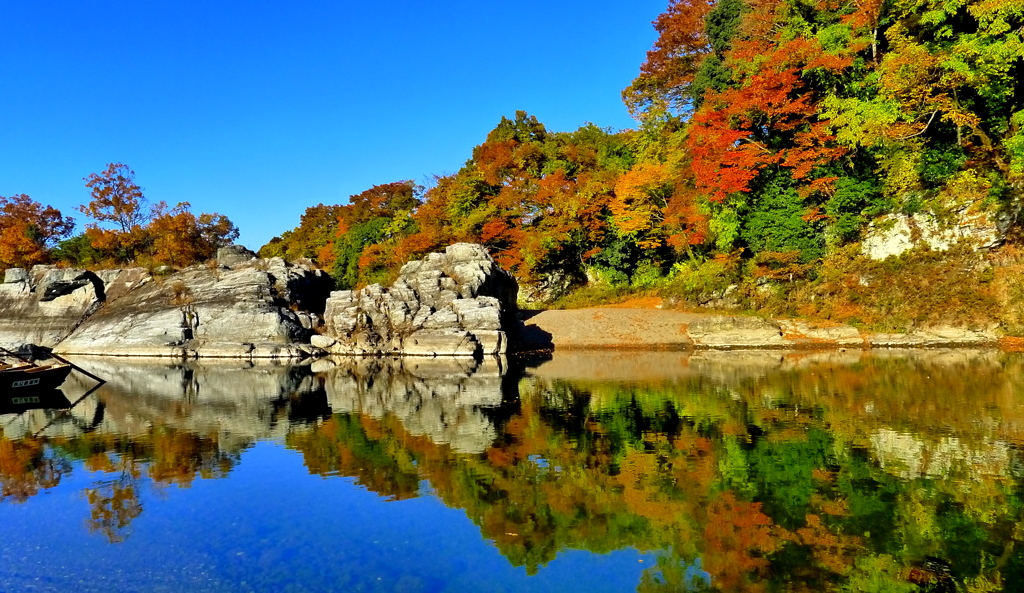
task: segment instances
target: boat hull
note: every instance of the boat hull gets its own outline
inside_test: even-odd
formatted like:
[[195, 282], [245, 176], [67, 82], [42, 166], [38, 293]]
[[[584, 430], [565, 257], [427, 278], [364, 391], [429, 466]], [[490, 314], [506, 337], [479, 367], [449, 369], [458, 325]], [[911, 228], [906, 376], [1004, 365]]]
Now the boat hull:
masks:
[[55, 365], [47, 367], [40, 367], [36, 366], [19, 369], [0, 370], [0, 397], [6, 400], [39, 391], [50, 391], [60, 386], [70, 374], [72, 367], [68, 365]]

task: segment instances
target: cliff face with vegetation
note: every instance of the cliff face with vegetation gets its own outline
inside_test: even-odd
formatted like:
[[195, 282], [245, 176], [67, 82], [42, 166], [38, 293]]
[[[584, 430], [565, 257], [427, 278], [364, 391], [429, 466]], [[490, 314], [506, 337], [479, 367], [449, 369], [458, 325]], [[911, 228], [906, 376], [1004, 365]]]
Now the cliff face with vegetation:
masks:
[[299, 226], [263, 246], [262, 254], [314, 257], [342, 283], [354, 286], [393, 277], [404, 261], [456, 241], [482, 242], [521, 282], [525, 297], [550, 302], [587, 287], [576, 303], [608, 301], [625, 292], [654, 291], [683, 304], [738, 307], [775, 314], [812, 316], [888, 330], [951, 323], [1021, 334], [1021, 268], [1019, 221], [1024, 179], [1024, 16], [1014, 3], [969, 1], [947, 5], [926, 0], [871, 1], [842, 5], [775, 0], [672, 1], [655, 23], [659, 37], [623, 97], [639, 122], [637, 129], [615, 132], [589, 124], [573, 132], [552, 132], [524, 111], [500, 122], [472, 152], [464, 167], [423, 189], [408, 181], [381, 185], [351, 197], [349, 204], [309, 207]]

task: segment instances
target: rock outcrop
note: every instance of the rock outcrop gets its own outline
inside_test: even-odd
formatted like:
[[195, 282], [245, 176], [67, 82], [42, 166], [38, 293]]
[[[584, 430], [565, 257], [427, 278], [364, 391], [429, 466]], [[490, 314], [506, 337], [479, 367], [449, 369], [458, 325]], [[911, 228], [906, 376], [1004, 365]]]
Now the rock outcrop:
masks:
[[[398, 281], [389, 289], [376, 285], [357, 291], [330, 292], [333, 283], [327, 275], [304, 264], [288, 263], [281, 258], [261, 259], [240, 245], [222, 248], [210, 265], [192, 267], [178, 272], [152, 275], [144, 269], [90, 271], [46, 266], [7, 270], [0, 288], [0, 346], [14, 349], [26, 343], [51, 348], [58, 354], [173, 357], [270, 358], [301, 358], [330, 352], [340, 354], [480, 355], [504, 353], [508, 344], [505, 328], [513, 323], [517, 285], [512, 276], [497, 266], [481, 245], [458, 244], [403, 267]], [[324, 336], [315, 332], [326, 326]]]
[[911, 215], [896, 214], [886, 215], [870, 225], [868, 232], [862, 243], [862, 251], [869, 259], [880, 260], [895, 255], [899, 255], [919, 245], [926, 246], [933, 251], [945, 251], [957, 244], [964, 243], [975, 249], [991, 249], [1003, 244], [1007, 233], [1017, 218], [1015, 212], [995, 212], [983, 206], [983, 201], [975, 203], [962, 199], [947, 198], [931, 209]]
[[326, 302], [324, 334], [312, 337], [312, 344], [333, 354], [354, 355], [373, 355], [396, 354], [420, 356], [469, 356], [505, 353], [508, 342], [506, 330], [513, 323], [518, 286], [513, 276], [498, 266], [482, 246], [462, 243], [449, 246], [443, 253], [432, 253], [422, 260], [407, 263], [401, 270], [399, 277], [390, 288], [374, 285], [355, 291], [335, 291]]
[[218, 264], [229, 268], [249, 263], [258, 258], [256, 253], [240, 245], [228, 245], [218, 248], [216, 256], [216, 260]]
[[27, 343], [51, 348], [64, 339], [104, 302], [112, 301], [133, 289], [150, 281], [151, 277], [145, 269], [137, 268], [106, 270], [96, 273], [80, 269], [39, 265], [29, 270], [14, 268], [5, 271], [4, 284], [0, 284], [0, 346], [11, 349]]
[[302, 358], [316, 352], [308, 344], [308, 339], [319, 319], [314, 305], [323, 303], [330, 286], [330, 279], [321, 271], [287, 264], [282, 260], [246, 260], [234, 268], [199, 266], [153, 280], [126, 292], [116, 300], [109, 300], [81, 322], [53, 350], [60, 354], [139, 356], [259, 358]]

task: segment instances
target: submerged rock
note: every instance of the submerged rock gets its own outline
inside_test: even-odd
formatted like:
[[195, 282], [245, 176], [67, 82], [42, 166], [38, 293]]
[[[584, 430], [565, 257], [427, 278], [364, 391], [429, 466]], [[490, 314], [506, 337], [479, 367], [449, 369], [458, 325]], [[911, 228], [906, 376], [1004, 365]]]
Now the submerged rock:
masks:
[[326, 303], [324, 336], [315, 342], [334, 354], [357, 355], [400, 354], [422, 356], [468, 356], [505, 353], [507, 346], [506, 329], [513, 324], [518, 285], [512, 275], [498, 266], [481, 245], [460, 243], [403, 266], [398, 279], [388, 288], [374, 284], [361, 290], [334, 291]]

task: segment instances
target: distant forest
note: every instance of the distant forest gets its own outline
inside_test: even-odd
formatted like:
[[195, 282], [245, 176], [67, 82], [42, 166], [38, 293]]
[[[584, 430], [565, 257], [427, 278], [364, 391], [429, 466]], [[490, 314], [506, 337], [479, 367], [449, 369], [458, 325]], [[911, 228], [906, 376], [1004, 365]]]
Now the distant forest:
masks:
[[[527, 296], [553, 302], [586, 289], [596, 301], [639, 290], [658, 290], [688, 304], [717, 304], [728, 291], [750, 308], [873, 323], [896, 312], [902, 325], [936, 321], [898, 308], [904, 302], [967, 322], [964, 312], [1018, 297], [1006, 293], [1017, 280], [1019, 233], [1012, 227], [997, 261], [951, 250], [940, 258], [921, 249], [902, 257], [903, 266], [866, 263], [857, 246], [873, 228], [892, 218], [923, 213], [953, 224], [965, 211], [1012, 223], [1019, 216], [1024, 180], [1024, 4], [999, 0], [854, 0], [847, 2], [795, 0], [673, 0], [653, 24], [659, 36], [622, 98], [638, 122], [636, 129], [616, 131], [589, 124], [573, 132], [553, 132], [525, 111], [500, 120], [457, 173], [436, 178], [427, 189], [405, 179], [369, 188], [343, 204], [309, 206], [298, 225], [260, 248], [261, 256], [310, 259], [331, 273], [342, 288], [390, 280], [404, 262], [457, 241], [479, 242], [520, 279]], [[122, 240], [135, 226], [101, 230], [98, 226], [46, 250], [61, 229], [41, 223], [28, 230], [4, 222], [0, 262], [8, 265], [40, 258], [7, 248], [9, 232], [33, 240], [43, 257], [75, 264], [143, 257], [180, 266], [198, 260], [237, 231], [222, 215], [191, 216], [186, 205], [155, 210], [148, 220], [149, 235]], [[862, 286], [881, 276], [912, 285], [920, 279], [948, 287], [931, 302], [909, 294], [869, 295]], [[201, 238], [194, 253], [172, 247], [185, 235]]]

